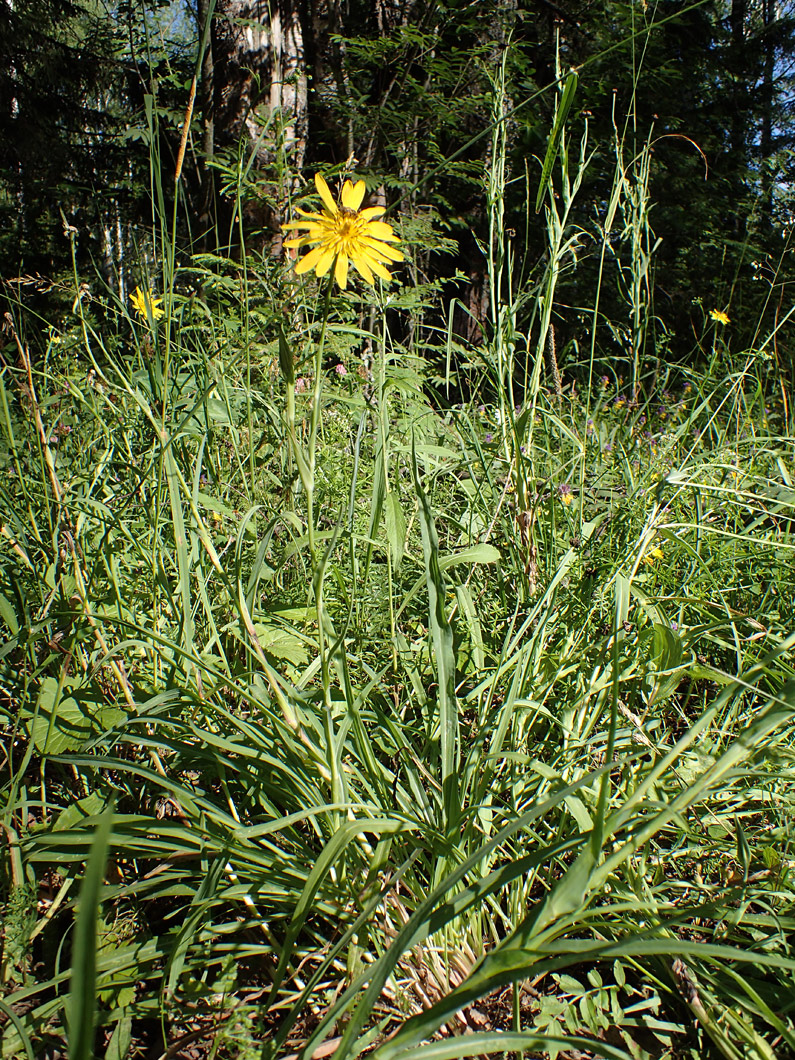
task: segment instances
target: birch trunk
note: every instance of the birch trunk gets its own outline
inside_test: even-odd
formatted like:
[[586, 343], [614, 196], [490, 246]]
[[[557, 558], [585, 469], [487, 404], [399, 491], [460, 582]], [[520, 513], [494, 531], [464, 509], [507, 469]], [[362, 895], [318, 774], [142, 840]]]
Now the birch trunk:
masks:
[[294, 0], [275, 0], [271, 5], [257, 0], [218, 0], [213, 34], [214, 138], [217, 144], [233, 144], [242, 136], [256, 155], [256, 166], [262, 170], [274, 162], [279, 152], [290, 167], [300, 169], [305, 154], [308, 92], [303, 32], [298, 3]]

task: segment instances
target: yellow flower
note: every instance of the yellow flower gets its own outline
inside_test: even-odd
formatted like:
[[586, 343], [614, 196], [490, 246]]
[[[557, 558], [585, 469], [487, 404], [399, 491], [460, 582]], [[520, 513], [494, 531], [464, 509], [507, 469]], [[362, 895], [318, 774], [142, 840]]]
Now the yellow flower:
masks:
[[650, 551], [647, 555], [643, 557], [643, 562], [649, 565], [654, 564], [655, 560], [664, 558], [664, 554], [661, 548], [657, 546]]
[[710, 318], [714, 321], [723, 325], [727, 325], [731, 322], [726, 312], [716, 309], [712, 309], [709, 314]]
[[136, 287], [135, 293], [129, 296], [135, 310], [139, 317], [143, 320], [147, 320], [151, 319], [155, 320], [164, 315], [164, 310], [159, 306], [163, 298], [155, 297], [151, 289], [144, 293], [142, 292], [140, 287]]
[[287, 248], [313, 247], [296, 265], [296, 274], [301, 274], [314, 269], [318, 277], [326, 275], [333, 264], [335, 279], [341, 289], [346, 289], [349, 261], [368, 284], [374, 285], [374, 274], [387, 281], [392, 277], [385, 264], [404, 261], [404, 254], [388, 244], [401, 242], [390, 225], [373, 219], [384, 213], [384, 209], [379, 207], [360, 209], [365, 194], [365, 183], [361, 180], [354, 185], [349, 179], [345, 181], [341, 194], [341, 206], [336, 204], [324, 179], [320, 174], [315, 174], [315, 184], [324, 206], [322, 214], [297, 210], [307, 220], [288, 223], [282, 226], [285, 230], [293, 229], [304, 230], [300, 235], [285, 242]]

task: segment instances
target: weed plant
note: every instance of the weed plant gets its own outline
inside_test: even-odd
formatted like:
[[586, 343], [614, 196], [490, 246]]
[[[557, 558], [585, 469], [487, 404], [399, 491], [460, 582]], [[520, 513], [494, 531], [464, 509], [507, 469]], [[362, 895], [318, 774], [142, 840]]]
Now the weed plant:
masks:
[[[537, 189], [525, 175], [505, 172], [505, 104], [496, 81], [488, 179], [490, 315], [481, 344], [466, 349], [441, 325], [433, 293], [416, 284], [409, 264], [398, 285], [338, 291], [267, 255], [178, 261], [163, 221], [158, 251], [164, 274], [142, 277], [136, 308], [75, 282], [73, 314], [63, 322], [41, 321], [9, 290], [1, 377], [0, 614], [4, 767], [3, 1056], [352, 1056], [371, 1051], [380, 1060], [472, 1056], [726, 1057], [728, 1060], [795, 1056], [795, 959], [793, 957], [793, 443], [785, 383], [774, 365], [777, 335], [731, 350], [731, 326], [706, 316], [699, 350], [671, 369], [649, 349], [648, 151], [630, 152], [618, 131], [614, 194], [593, 232], [568, 221], [589, 157], [587, 128], [572, 148], [566, 118], [576, 83], [563, 77], [538, 203], [546, 210], [550, 238], [540, 274], [500, 224], [508, 181], [527, 179], [528, 210]], [[592, 346], [559, 359], [553, 325], [560, 272], [583, 252], [602, 254], [601, 285], [618, 282], [627, 299], [625, 359], [602, 347], [599, 290], [594, 292]], [[226, 174], [239, 197], [248, 172]]]

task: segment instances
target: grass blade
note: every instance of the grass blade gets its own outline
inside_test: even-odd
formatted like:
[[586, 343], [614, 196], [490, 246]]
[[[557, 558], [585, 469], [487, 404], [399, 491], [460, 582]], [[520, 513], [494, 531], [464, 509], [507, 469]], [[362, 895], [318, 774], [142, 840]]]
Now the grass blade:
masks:
[[67, 1011], [69, 1060], [92, 1060], [94, 1053], [94, 1027], [96, 1000], [97, 929], [100, 907], [100, 894], [103, 881], [114, 814], [112, 807], [108, 807], [99, 817], [80, 892], [77, 919], [74, 933], [70, 987]]

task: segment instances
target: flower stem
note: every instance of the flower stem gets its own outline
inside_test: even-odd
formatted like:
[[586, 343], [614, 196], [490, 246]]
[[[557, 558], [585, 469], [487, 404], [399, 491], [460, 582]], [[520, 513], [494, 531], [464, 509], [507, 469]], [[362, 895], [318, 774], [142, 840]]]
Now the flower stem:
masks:
[[323, 357], [333, 282], [333, 270], [332, 270], [326, 287], [320, 336], [315, 350], [314, 381], [310, 419], [310, 429], [307, 460], [309, 475], [304, 485], [307, 496], [307, 521], [309, 542], [313, 572], [317, 565], [316, 540], [316, 531], [314, 515], [314, 490], [317, 448], [317, 438], [321, 415], [321, 411], [323, 376], [322, 371]]
[[300, 451], [294, 431], [291, 435], [306, 497], [307, 511], [307, 532], [312, 576], [311, 580], [317, 615], [318, 647], [325, 713], [324, 724], [327, 747], [326, 752], [332, 783], [331, 801], [342, 801], [343, 795], [333, 723], [329, 658], [327, 639], [327, 619], [325, 614], [323, 590], [328, 553], [320, 554], [318, 544], [318, 530], [315, 512], [315, 479], [317, 463], [318, 433], [321, 420], [323, 377], [323, 359], [331, 299], [333, 276], [332, 270], [325, 292], [321, 329], [314, 356], [314, 380], [311, 406], [308, 446], [305, 457]]

